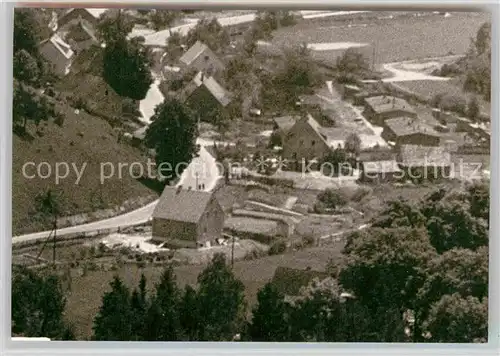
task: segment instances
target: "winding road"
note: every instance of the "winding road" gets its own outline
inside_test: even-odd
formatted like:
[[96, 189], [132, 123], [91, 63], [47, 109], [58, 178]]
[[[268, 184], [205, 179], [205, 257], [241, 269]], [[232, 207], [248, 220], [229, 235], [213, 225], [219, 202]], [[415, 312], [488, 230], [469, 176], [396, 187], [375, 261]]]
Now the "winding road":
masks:
[[[205, 140], [197, 143], [201, 145], [198, 157], [195, 157], [189, 165], [183, 172], [179, 181], [178, 185], [189, 186], [195, 187], [197, 183], [203, 186], [205, 191], [211, 191], [216, 185], [218, 178], [220, 177], [215, 158], [203, 147], [210, 142]], [[78, 233], [84, 233], [113, 228], [131, 226], [147, 222], [151, 217], [158, 200], [156, 200], [145, 206], [127, 213], [110, 218], [89, 223], [58, 229], [56, 235], [61, 236]], [[47, 238], [52, 231], [47, 231], [37, 232], [13, 237], [12, 244], [38, 240]]]

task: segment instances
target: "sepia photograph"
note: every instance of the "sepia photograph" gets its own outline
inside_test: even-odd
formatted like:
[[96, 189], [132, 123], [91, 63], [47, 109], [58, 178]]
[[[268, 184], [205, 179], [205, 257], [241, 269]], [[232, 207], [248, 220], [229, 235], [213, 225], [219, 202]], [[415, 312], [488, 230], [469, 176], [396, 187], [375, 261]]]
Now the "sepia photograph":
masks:
[[491, 71], [491, 13], [478, 11], [393, 10], [362, 11], [275, 9], [270, 10], [133, 8], [54, 8], [16, 7], [13, 16], [12, 195], [11, 338], [15, 340], [362, 343], [488, 343], [488, 279], [490, 212]]

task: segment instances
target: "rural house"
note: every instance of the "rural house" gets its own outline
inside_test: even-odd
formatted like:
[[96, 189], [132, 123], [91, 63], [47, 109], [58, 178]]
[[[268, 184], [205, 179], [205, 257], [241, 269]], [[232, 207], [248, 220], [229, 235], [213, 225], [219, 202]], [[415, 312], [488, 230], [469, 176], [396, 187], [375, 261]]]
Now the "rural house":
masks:
[[66, 31], [73, 25], [83, 22], [86, 26], [94, 31], [98, 24], [100, 17], [108, 9], [86, 8], [73, 8], [66, 10], [59, 16], [58, 21], [58, 31]]
[[231, 101], [231, 96], [213, 77], [205, 75], [205, 73], [200, 71], [186, 87], [180, 92], [179, 99], [180, 101], [195, 110], [200, 116], [200, 120], [203, 121], [212, 122], [218, 117], [224, 114], [227, 107]]
[[65, 42], [59, 35], [55, 34], [51, 37], [41, 42], [39, 46], [39, 52], [43, 58], [45, 58], [50, 65], [51, 69], [56, 75], [63, 76], [67, 75], [69, 73], [73, 58], [74, 53], [70, 45]]
[[361, 163], [361, 174], [360, 181], [367, 183], [383, 183], [393, 181], [402, 178], [402, 171], [399, 167], [397, 162], [393, 159], [394, 160], [372, 161], [365, 161]]
[[413, 107], [404, 99], [391, 96], [377, 96], [373, 97], [369, 97], [365, 99], [365, 106], [363, 114], [370, 121], [377, 125], [382, 126], [385, 120], [400, 117], [408, 117], [417, 118], [417, 114]]
[[222, 72], [225, 68], [224, 64], [210, 48], [206, 45], [199, 41], [197, 41], [194, 45], [185, 52], [179, 60], [181, 68], [185, 70], [191, 69], [195, 69], [199, 71], [205, 72], [208, 76], [212, 76], [216, 73]]
[[180, 186], [176, 187], [166, 186], [153, 213], [153, 239], [159, 241], [166, 241], [170, 246], [196, 248], [205, 246], [209, 246], [215, 243], [217, 239], [221, 237], [224, 225], [224, 213], [213, 192], [209, 192], [191, 189]]
[[334, 149], [339, 148], [344, 148], [345, 140], [348, 134], [343, 129], [329, 127], [327, 128], [321, 126], [310, 114], [307, 114], [297, 121], [288, 131], [283, 142], [283, 155], [286, 159], [299, 162], [303, 160], [309, 161], [314, 160], [320, 160], [326, 156]]
[[99, 43], [94, 31], [87, 25], [82, 21], [69, 27], [67, 32], [60, 32], [67, 42], [74, 50], [75, 54], [79, 54], [80, 52], [89, 48], [94, 45]]
[[417, 119], [410, 117], [401, 117], [397, 118], [389, 119], [385, 121], [384, 129], [381, 136], [387, 141], [393, 143], [397, 147], [410, 144], [414, 145], [431, 146], [439, 146], [441, 141], [440, 134], [431, 127], [421, 122]]
[[294, 125], [298, 118], [297, 117], [289, 116], [283, 116], [281, 117], [274, 117], [273, 120], [273, 134], [277, 135], [279, 137], [280, 141], [280, 145], [282, 145], [286, 136], [288, 132]]
[[451, 163], [451, 155], [445, 148], [440, 146], [436, 147], [417, 145], [404, 145], [400, 147], [399, 160], [399, 166], [404, 172], [406, 180], [429, 180], [450, 177]]

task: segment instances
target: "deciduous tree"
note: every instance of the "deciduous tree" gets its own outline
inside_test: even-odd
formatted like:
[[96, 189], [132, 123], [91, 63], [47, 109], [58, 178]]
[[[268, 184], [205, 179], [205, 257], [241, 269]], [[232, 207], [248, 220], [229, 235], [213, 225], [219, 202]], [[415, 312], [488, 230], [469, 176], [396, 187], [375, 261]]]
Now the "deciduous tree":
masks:
[[14, 54], [13, 73], [15, 78], [21, 81], [31, 84], [37, 84], [40, 77], [41, 72], [37, 61], [27, 50], [21, 49]]
[[424, 330], [430, 333], [430, 342], [436, 342], [460, 343], [483, 342], [487, 342], [488, 334], [488, 299], [484, 298], [482, 302], [478, 298], [470, 296], [464, 298], [457, 293], [450, 295], [445, 295], [439, 301], [433, 305], [428, 318], [424, 324]]
[[228, 32], [226, 28], [222, 27], [216, 18], [211, 19], [205, 18], [201, 18], [198, 22], [195, 27], [190, 30], [189, 31], [186, 37], [186, 43], [187, 47], [191, 47], [193, 45], [198, 41], [200, 41], [208, 46], [212, 50], [218, 52], [224, 49], [229, 45], [230, 41], [230, 37]]
[[109, 42], [104, 50], [103, 76], [106, 81], [119, 95], [136, 100], [140, 100], [144, 99], [153, 81], [150, 69], [150, 62], [147, 51], [141, 44], [136, 41], [129, 41], [125, 38], [120, 38], [113, 42]]
[[166, 180], [169, 181], [177, 177], [172, 176], [172, 172], [177, 173], [179, 176], [185, 168], [196, 154], [198, 149], [196, 144], [197, 124], [194, 115], [178, 101], [174, 99], [170, 100], [168, 99], [156, 107], [151, 123], [146, 132], [145, 142], [147, 147], [155, 149], [156, 154], [155, 158], [159, 174]]

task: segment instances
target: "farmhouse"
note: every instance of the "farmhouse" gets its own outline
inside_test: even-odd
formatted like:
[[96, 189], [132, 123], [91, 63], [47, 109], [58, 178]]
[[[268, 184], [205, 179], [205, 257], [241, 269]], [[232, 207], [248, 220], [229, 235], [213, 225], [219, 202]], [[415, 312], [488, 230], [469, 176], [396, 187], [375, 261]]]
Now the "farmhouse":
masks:
[[394, 143], [396, 147], [409, 144], [427, 146], [439, 146], [441, 139], [439, 134], [431, 127], [426, 125], [413, 117], [400, 117], [396, 118], [385, 120], [384, 129], [381, 136], [387, 141]]
[[443, 147], [436, 147], [416, 145], [404, 145], [400, 147], [399, 162], [400, 167], [404, 172], [406, 177], [411, 180], [415, 179], [420, 180], [429, 180], [450, 177], [451, 163], [451, 154]]
[[277, 117], [273, 118], [273, 132], [279, 136], [280, 138], [281, 143], [283, 143], [286, 135], [288, 132], [294, 125], [298, 118], [297, 117], [289, 116], [280, 116], [282, 117]]
[[318, 160], [323, 158], [329, 154], [333, 149], [340, 148], [344, 146], [347, 134], [344, 130], [337, 128], [328, 128], [322, 127], [309, 113], [296, 122], [288, 131], [283, 142], [283, 155], [286, 159], [299, 162], [303, 160]]
[[402, 177], [401, 171], [396, 160], [386, 160], [382, 161], [368, 161], [362, 162], [361, 167], [362, 174], [361, 175], [360, 180], [367, 183], [381, 183], [386, 182], [393, 181]]
[[39, 51], [42, 57], [46, 59], [49, 63], [53, 72], [57, 75], [61, 76], [65, 76], [69, 73], [73, 58], [74, 53], [70, 45], [65, 42], [59, 35], [55, 34], [51, 37], [41, 42], [39, 46]]
[[182, 69], [195, 69], [198, 71], [202, 71], [206, 73], [211, 76], [218, 72], [222, 72], [225, 68], [224, 64], [210, 48], [206, 45], [199, 41], [198, 41], [190, 48], [185, 52], [179, 60]]
[[83, 22], [90, 28], [94, 30], [98, 24], [100, 16], [108, 9], [80, 8], [72, 8], [63, 12], [58, 19], [58, 31], [65, 31], [73, 25]]
[[90, 48], [93, 44], [98, 44], [98, 40], [93, 29], [91, 28], [82, 21], [69, 27], [67, 32], [61, 33], [70, 46], [71, 46], [76, 54], [80, 53], [83, 50]]
[[217, 116], [223, 115], [227, 107], [231, 101], [231, 95], [211, 76], [204, 75], [206, 74], [200, 71], [186, 87], [179, 93], [179, 100], [196, 111], [200, 116], [200, 120], [205, 121], [210, 121]]
[[363, 114], [367, 119], [380, 126], [382, 126], [385, 120], [400, 117], [408, 117], [417, 118], [417, 115], [413, 107], [403, 99], [390, 96], [377, 96], [373, 97], [369, 97], [365, 99], [365, 106]]
[[205, 246], [209, 246], [221, 237], [224, 225], [224, 212], [212, 192], [186, 189], [181, 186], [177, 187], [172, 187], [166, 186], [153, 213], [153, 240], [166, 241], [169, 245], [177, 247], [186, 247], [195, 248]]

